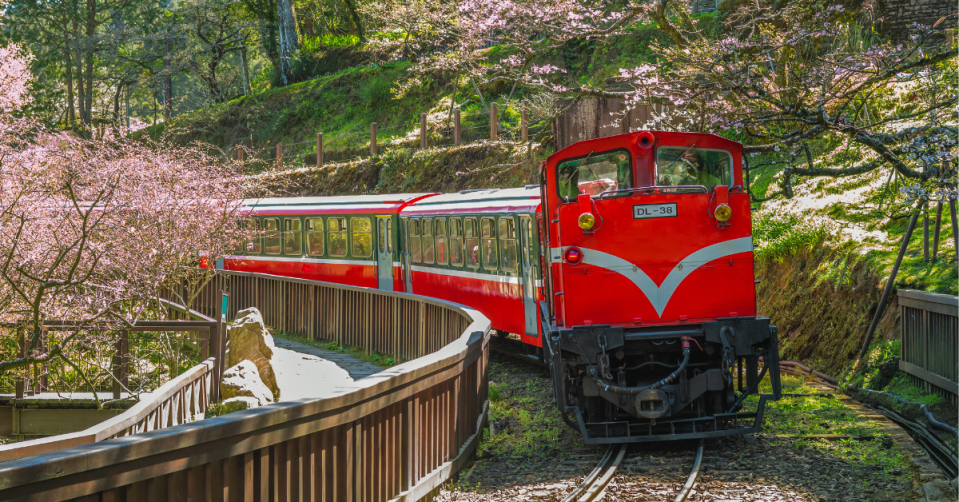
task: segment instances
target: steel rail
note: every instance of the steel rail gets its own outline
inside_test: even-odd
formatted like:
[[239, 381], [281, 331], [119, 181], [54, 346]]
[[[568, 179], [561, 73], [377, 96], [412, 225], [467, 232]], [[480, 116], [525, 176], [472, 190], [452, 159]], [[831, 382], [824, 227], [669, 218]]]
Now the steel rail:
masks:
[[683, 488], [673, 501], [675, 502], [685, 502], [692, 490], [699, 474], [704, 452], [704, 440], [700, 439], [696, 457], [692, 470]]
[[628, 449], [626, 445], [620, 444], [610, 446], [605, 454], [598, 464], [576, 489], [565, 497], [561, 502], [590, 502], [597, 499], [611, 480], [622, 461]]

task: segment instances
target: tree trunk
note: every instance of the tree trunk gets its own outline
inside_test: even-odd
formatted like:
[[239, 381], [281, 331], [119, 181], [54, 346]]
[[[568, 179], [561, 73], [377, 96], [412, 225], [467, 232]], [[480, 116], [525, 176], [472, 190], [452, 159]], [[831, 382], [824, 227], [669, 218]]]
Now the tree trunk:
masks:
[[85, 66], [86, 94], [84, 115], [84, 119], [87, 125], [92, 124], [93, 92], [94, 68], [94, 39], [96, 28], [96, 19], [97, 5], [96, 0], [86, 0], [87, 8], [86, 31], [87, 38], [84, 49], [85, 57]]
[[364, 43], [366, 39], [362, 23], [357, 10], [355, 0], [344, 0], [350, 14], [351, 20], [353, 23], [360, 43]]
[[170, 54], [171, 50], [171, 44], [169, 39], [165, 41], [164, 70], [164, 117], [166, 121], [172, 118], [173, 108], [173, 97], [172, 80]]
[[67, 81], [67, 98], [68, 104], [66, 120], [68, 125], [71, 129], [74, 127], [75, 117], [74, 87], [73, 80], [73, 71], [71, 54], [69, 48], [64, 49], [65, 66]]
[[280, 70], [279, 57], [277, 45], [277, 39], [276, 35], [277, 27], [275, 22], [271, 20], [260, 25], [260, 31], [261, 39], [265, 41], [264, 48], [267, 57], [270, 61], [275, 74], [280, 75]]
[[250, 78], [249, 70], [248, 51], [247, 47], [245, 43], [241, 49], [241, 59], [243, 67], [244, 83], [244, 88], [243, 90], [244, 94], [249, 94], [252, 92], [251, 88], [252, 86]]
[[118, 137], [121, 135], [120, 130], [121, 126], [120, 119], [120, 100], [124, 87], [124, 83], [120, 82], [117, 87], [113, 97], [113, 109], [111, 118], [115, 133]]
[[299, 47], [298, 42], [297, 25], [293, 3], [293, 0], [277, 0], [280, 55], [279, 53], [282, 85], [286, 86], [290, 83], [291, 71], [291, 59], [294, 53]]

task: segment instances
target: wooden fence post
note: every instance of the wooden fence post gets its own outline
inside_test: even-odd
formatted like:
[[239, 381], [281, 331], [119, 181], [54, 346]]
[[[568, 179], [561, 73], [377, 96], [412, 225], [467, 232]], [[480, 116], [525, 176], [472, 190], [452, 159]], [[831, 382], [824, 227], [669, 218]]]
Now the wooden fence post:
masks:
[[276, 143], [276, 169], [282, 169], [283, 159], [283, 152], [282, 143]]
[[524, 106], [521, 110], [521, 138], [522, 142], [528, 141], [528, 122], [527, 111]]
[[426, 148], [427, 144], [426, 130], [427, 126], [427, 113], [420, 113], [420, 148]]
[[371, 156], [375, 156], [377, 154], [376, 135], [376, 124], [374, 121], [370, 126], [370, 152]]
[[323, 164], [323, 133], [318, 133], [316, 140], [316, 155], [317, 167], [321, 167]]
[[454, 145], [458, 147], [461, 143], [461, 130], [460, 111], [459, 107], [454, 110]]
[[493, 102], [490, 109], [490, 119], [491, 123], [490, 136], [491, 141], [495, 141], [498, 139], [497, 108], [497, 103]]

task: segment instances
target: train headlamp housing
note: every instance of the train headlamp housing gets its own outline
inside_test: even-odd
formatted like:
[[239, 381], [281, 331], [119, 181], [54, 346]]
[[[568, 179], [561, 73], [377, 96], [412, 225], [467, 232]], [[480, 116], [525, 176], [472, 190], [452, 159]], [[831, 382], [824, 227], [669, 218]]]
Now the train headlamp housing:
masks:
[[592, 229], [596, 224], [595, 217], [592, 213], [585, 212], [580, 215], [578, 219], [578, 224], [580, 228], [587, 231]]
[[726, 204], [720, 204], [716, 206], [714, 212], [714, 216], [718, 221], [722, 222], [726, 222], [731, 218], [732, 214], [731, 208]]
[[584, 257], [583, 252], [579, 249], [575, 247], [569, 247], [564, 253], [564, 260], [570, 265], [577, 265], [581, 263]]

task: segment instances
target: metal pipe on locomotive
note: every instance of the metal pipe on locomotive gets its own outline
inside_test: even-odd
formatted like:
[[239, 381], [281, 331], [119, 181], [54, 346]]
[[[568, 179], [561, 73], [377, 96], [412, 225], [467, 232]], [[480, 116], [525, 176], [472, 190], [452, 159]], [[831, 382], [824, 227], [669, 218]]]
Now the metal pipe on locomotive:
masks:
[[[566, 423], [582, 432], [587, 443], [634, 442], [715, 437], [758, 432], [767, 399], [781, 397], [776, 330], [768, 318], [757, 316], [749, 196], [743, 188], [742, 145], [710, 134], [645, 131], [576, 143], [550, 156], [541, 167], [541, 233], [545, 299], [539, 303], [544, 356], [549, 363], [557, 405]], [[769, 373], [773, 395], [761, 395], [755, 411], [741, 412], [746, 396], [758, 392], [758, 384]]]

